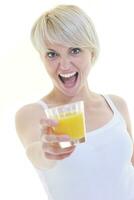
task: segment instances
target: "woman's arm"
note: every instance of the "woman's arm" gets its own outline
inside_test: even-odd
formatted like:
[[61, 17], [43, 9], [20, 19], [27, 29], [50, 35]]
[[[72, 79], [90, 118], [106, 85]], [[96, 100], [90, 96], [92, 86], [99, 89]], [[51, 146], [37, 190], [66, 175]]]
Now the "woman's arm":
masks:
[[41, 135], [40, 126], [40, 120], [42, 117], [44, 113], [43, 113], [42, 109], [40, 109], [38, 105], [34, 104], [30, 104], [23, 107], [19, 110], [17, 112], [15, 118], [16, 130], [20, 140], [26, 151], [27, 156], [34, 166], [35, 167], [41, 169], [48, 169], [52, 167], [56, 164], [56, 160], [50, 160], [46, 158], [42, 148], [42, 143], [40, 139], [40, 133]]
[[[124, 99], [118, 96], [113, 95], [109, 95], [113, 101], [115, 105], [124, 118], [126, 122], [128, 132], [133, 142], [133, 138], [132, 131], [131, 122], [128, 108], [127, 104]], [[133, 153], [131, 161], [134, 167], [134, 150]], [[134, 142], [132, 143], [134, 144]], [[134, 147], [134, 145], [132, 146]]]

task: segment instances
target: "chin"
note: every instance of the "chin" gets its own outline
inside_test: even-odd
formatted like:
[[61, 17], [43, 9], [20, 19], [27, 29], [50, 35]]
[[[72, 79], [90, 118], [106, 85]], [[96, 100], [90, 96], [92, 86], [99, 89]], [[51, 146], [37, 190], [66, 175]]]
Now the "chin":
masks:
[[82, 87], [82, 86], [77, 85], [77, 87], [70, 88], [68, 89], [69, 88], [64, 88], [64, 89], [60, 87], [57, 88], [60, 93], [62, 93], [63, 96], [64, 94], [64, 96], [72, 98], [77, 96], [81, 93]]

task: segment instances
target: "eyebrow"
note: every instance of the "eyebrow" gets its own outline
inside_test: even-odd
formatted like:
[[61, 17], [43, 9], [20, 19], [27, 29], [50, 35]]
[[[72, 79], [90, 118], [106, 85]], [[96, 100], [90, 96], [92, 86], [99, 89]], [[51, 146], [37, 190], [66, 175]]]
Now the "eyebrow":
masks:
[[[48, 47], [47, 51], [55, 51], [55, 52], [57, 51], [53, 49], [49, 49]], [[76, 47], [69, 47], [68, 50], [72, 50], [70, 49], [74, 48]]]
[[57, 50], [51, 49], [47, 49], [47, 51], [55, 51]]

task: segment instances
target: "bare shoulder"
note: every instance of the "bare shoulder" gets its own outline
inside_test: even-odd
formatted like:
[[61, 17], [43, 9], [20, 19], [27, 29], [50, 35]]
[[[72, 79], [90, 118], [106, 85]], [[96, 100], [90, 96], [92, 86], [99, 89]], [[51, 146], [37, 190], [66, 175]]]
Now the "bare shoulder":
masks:
[[123, 97], [111, 94], [107, 95], [109, 96], [117, 108], [118, 109], [120, 110], [118, 111], [125, 112], [123, 111], [128, 111], [128, 108], [127, 103], [125, 99]]
[[128, 106], [126, 101], [123, 97], [115, 95], [109, 94], [111, 95], [108, 95], [111, 99], [118, 110], [122, 115], [126, 122], [127, 127], [128, 131], [130, 134], [131, 136], [132, 129], [131, 131], [132, 127], [131, 129], [131, 123], [129, 111]]
[[16, 119], [22, 119], [22, 117], [25, 121], [27, 119], [28, 121], [32, 119], [30, 118], [34, 119], [32, 118], [37, 118], [37, 116], [39, 116], [43, 111], [40, 106], [41, 105], [39, 105], [36, 103], [31, 103], [33, 104], [29, 104], [25, 105], [19, 109], [16, 113]]
[[41, 106], [36, 103], [32, 103], [34, 104], [29, 104], [25, 105], [18, 110], [15, 115], [15, 121], [16, 131], [21, 141], [25, 148], [26, 147], [31, 143], [31, 142], [39, 140], [40, 133], [39, 130], [39, 124], [40, 120], [42, 117], [44, 113], [42, 108], [41, 107]]

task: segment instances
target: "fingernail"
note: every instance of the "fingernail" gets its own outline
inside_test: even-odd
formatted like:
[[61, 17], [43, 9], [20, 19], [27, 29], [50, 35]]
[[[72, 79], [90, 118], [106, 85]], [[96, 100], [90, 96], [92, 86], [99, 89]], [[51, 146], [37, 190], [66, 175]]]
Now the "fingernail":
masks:
[[67, 135], [61, 135], [57, 136], [58, 140], [62, 142], [63, 140], [63, 142], [67, 142], [70, 141], [70, 137]]
[[58, 120], [52, 119], [48, 119], [46, 120], [49, 125], [57, 125], [58, 124]]
[[63, 138], [68, 139], [70, 139], [69, 135], [64, 135]]
[[68, 135], [64, 135], [60, 137], [59, 135], [59, 140], [62, 141], [66, 141], [70, 140], [70, 137]]

